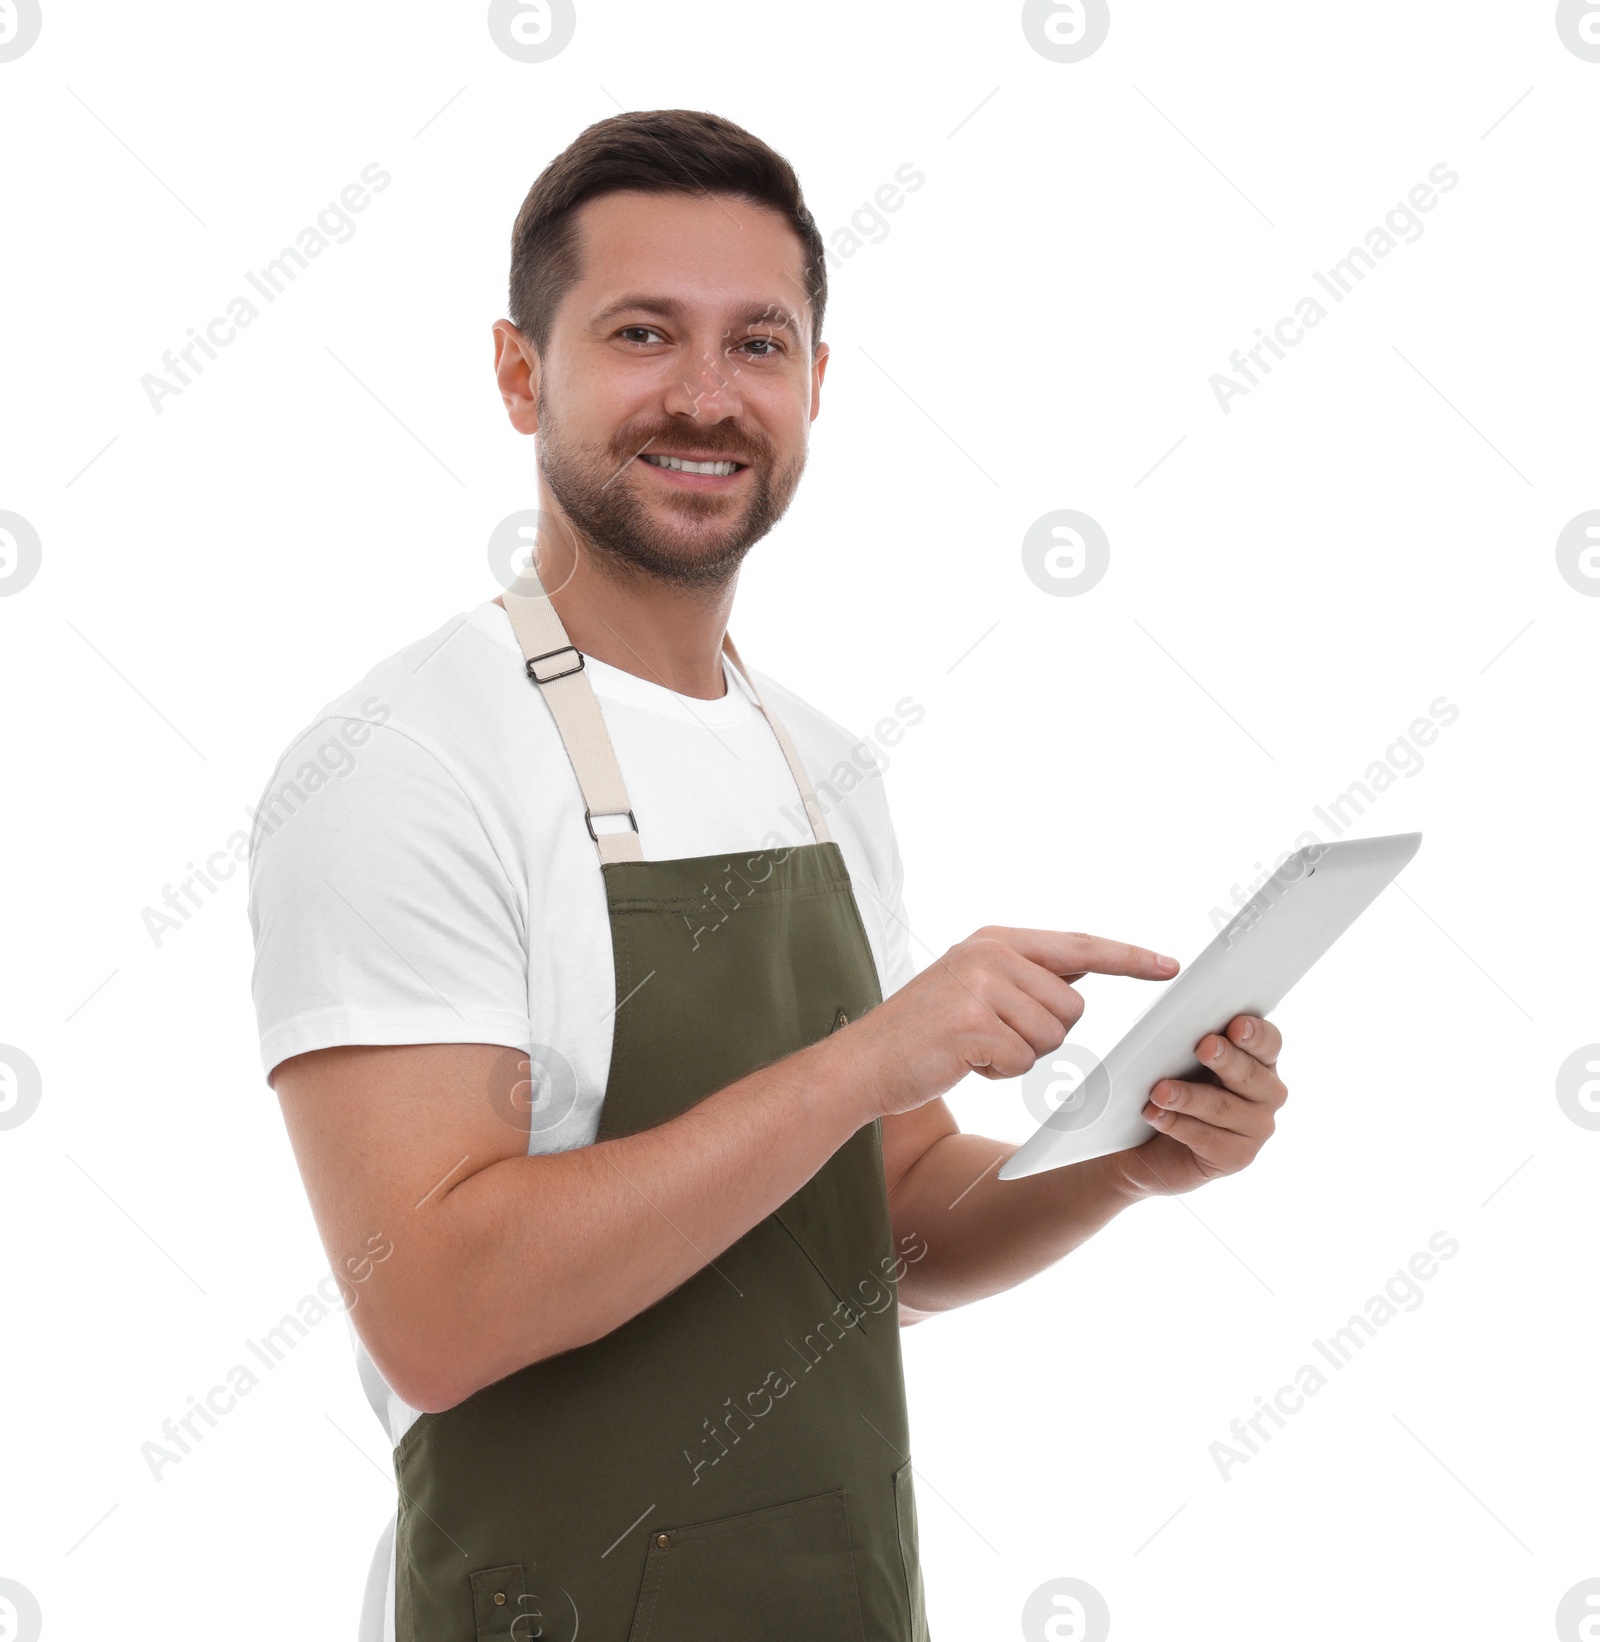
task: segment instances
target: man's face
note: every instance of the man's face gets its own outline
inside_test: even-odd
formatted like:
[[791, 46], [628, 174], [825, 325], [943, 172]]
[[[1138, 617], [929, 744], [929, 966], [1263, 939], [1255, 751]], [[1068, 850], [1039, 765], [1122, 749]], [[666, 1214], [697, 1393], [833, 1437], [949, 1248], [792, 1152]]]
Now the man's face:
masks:
[[[545, 483], [563, 512], [600, 553], [663, 579], [689, 585], [721, 585], [786, 510], [802, 472], [828, 349], [812, 354], [801, 242], [781, 214], [734, 196], [655, 195], [629, 191], [591, 200], [578, 210], [579, 277], [556, 309], [547, 347], [535, 373], [539, 459]], [[718, 464], [716, 472], [690, 472], [670, 465], [679, 460]]]

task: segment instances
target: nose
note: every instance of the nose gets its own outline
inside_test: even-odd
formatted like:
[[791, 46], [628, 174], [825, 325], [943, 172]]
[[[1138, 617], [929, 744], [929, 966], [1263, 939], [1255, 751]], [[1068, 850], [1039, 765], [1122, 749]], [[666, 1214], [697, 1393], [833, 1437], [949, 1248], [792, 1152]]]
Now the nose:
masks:
[[719, 346], [706, 341], [684, 351], [665, 396], [665, 408], [669, 414], [686, 416], [703, 423], [717, 422], [737, 415], [741, 402], [733, 373]]

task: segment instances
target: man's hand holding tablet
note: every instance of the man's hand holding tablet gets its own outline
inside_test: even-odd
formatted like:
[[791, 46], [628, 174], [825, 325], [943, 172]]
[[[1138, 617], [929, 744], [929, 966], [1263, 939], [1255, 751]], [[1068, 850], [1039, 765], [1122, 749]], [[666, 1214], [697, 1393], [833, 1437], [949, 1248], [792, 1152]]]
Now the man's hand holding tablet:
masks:
[[[807, 1086], [823, 1106], [878, 1120], [895, 1247], [913, 1249], [898, 1289], [900, 1320], [906, 1324], [1012, 1287], [1075, 1249], [1132, 1201], [1180, 1193], [1247, 1167], [1271, 1135], [1288, 1094], [1278, 1070], [1283, 1038], [1268, 1013], [1415, 853], [1420, 834], [1315, 845], [1292, 856], [1185, 970], [1151, 950], [1088, 934], [1000, 927], [979, 929], [866, 1014], [803, 1050]], [[1022, 1146], [962, 1131], [941, 1096], [972, 1071], [993, 1079], [1018, 1077], [1059, 1049], [1085, 1009], [1074, 983], [1090, 973], [1172, 982]]]
[[[989, 926], [959, 943], [838, 1037], [840, 1046], [878, 1063], [876, 1116], [891, 1117], [925, 1106], [971, 1073], [994, 1079], [1014, 1079], [1061, 1046], [1084, 1012], [1085, 1001], [1073, 984], [1089, 973], [1168, 981], [1179, 971], [1177, 960], [1124, 942], [1083, 933]], [[1190, 1080], [1161, 1079], [1143, 1115], [1161, 1134], [1117, 1159], [1127, 1196], [1177, 1194], [1247, 1166], [1273, 1131], [1274, 1115], [1288, 1097], [1276, 1070], [1282, 1036], [1266, 1018], [1241, 1014], [1228, 1023], [1225, 1035], [1209, 1034], [1193, 1047], [1202, 1069]]]
[[[1287, 858], [1232, 920], [1147, 1010], [1000, 1171], [1008, 1180], [1138, 1148], [1138, 1156], [1123, 1159], [1135, 1179], [1150, 1174], [1150, 1191], [1180, 1191], [1249, 1162], [1273, 1127], [1272, 1114], [1286, 1097], [1275, 1069], [1282, 1040], [1264, 1017], [1357, 919], [1416, 852], [1422, 835], [1412, 833], [1307, 846]], [[1155, 1134], [1188, 1147], [1190, 1158], [1156, 1142]]]
[[1242, 1014], [1232, 1018], [1223, 1033], [1210, 1033], [1194, 1047], [1204, 1081], [1164, 1078], [1155, 1084], [1140, 1116], [1160, 1132], [1146, 1143], [1110, 1156], [1130, 1194], [1176, 1196], [1216, 1177], [1237, 1172], [1251, 1162], [1274, 1130], [1276, 1113], [1289, 1094], [1276, 1069], [1283, 1036], [1266, 1017]]

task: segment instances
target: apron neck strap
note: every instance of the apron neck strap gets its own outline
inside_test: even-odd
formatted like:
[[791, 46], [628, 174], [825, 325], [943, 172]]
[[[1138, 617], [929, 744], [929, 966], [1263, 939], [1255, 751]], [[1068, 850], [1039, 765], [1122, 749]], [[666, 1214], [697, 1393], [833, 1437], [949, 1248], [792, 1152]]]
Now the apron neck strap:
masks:
[[831, 842], [831, 836], [808, 774], [795, 746], [782, 723], [767, 704], [753, 675], [743, 662], [729, 633], [725, 630], [722, 649], [744, 679], [778, 742], [793, 777], [817, 843]]
[[[585, 656], [573, 646], [530, 557], [528, 566], [503, 596], [506, 611], [524, 656], [527, 675], [541, 690], [560, 733], [584, 799], [586, 823], [602, 863], [643, 860], [637, 824], [597, 697], [584, 671]], [[742, 675], [775, 736], [793, 776], [817, 843], [829, 842], [831, 837], [808, 775], [786, 730], [764, 701], [752, 674], [744, 665], [729, 634], [724, 634], [723, 651]], [[594, 832], [594, 817], [626, 816], [630, 824], [627, 830]]]

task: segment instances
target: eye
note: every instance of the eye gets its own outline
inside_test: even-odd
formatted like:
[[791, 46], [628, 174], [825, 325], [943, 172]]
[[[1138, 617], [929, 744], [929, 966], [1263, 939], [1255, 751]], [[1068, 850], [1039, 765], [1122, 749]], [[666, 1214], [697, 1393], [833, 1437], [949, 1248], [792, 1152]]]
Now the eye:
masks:
[[616, 333], [619, 337], [631, 340], [650, 338], [661, 339], [662, 334], [653, 327], [642, 325], [632, 325], [621, 329]]
[[759, 358], [771, 358], [783, 352], [783, 346], [777, 338], [768, 336], [756, 336], [748, 339], [740, 347], [759, 349], [753, 356]]

